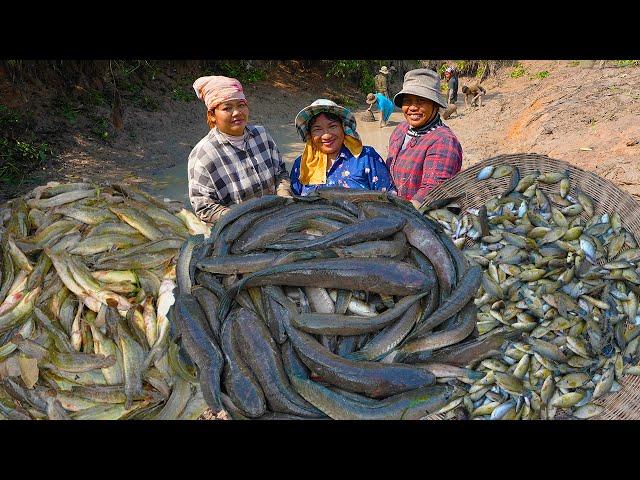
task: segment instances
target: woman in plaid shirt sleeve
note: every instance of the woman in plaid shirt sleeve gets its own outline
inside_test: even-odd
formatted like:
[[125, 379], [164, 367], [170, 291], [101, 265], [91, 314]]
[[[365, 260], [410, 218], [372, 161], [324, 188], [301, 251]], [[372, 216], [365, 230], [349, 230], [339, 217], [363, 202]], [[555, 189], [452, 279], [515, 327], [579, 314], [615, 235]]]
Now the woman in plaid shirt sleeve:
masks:
[[195, 214], [203, 221], [213, 223], [228, 211], [230, 206], [252, 198], [270, 194], [285, 196], [291, 196], [290, 182], [284, 163], [273, 139], [262, 126], [248, 124], [249, 108], [240, 83], [237, 79], [220, 76], [200, 77], [193, 85], [197, 95], [207, 106], [207, 121], [211, 130], [190, 152], [188, 164], [189, 198]]
[[446, 108], [447, 104], [440, 91], [440, 79], [437, 73], [428, 69], [417, 69], [408, 72], [405, 76], [402, 90], [394, 98], [394, 103], [402, 109], [406, 121], [397, 126], [390, 138], [387, 163], [399, 196], [411, 201], [418, 209], [431, 189], [458, 173], [462, 165], [462, 148], [454, 133], [440, 120], [439, 107]]

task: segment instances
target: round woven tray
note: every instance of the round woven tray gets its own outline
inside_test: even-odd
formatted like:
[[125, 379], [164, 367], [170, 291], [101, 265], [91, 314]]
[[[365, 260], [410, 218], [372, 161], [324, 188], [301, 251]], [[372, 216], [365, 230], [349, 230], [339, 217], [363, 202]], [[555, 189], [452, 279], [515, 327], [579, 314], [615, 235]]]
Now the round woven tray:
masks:
[[[427, 196], [426, 203], [436, 200], [465, 194], [458, 202], [463, 211], [469, 208], [477, 208], [484, 204], [487, 200], [504, 192], [510, 180], [509, 176], [497, 179], [475, 180], [480, 169], [490, 165], [508, 165], [517, 166], [522, 177], [537, 171], [543, 173], [551, 171], [559, 172], [568, 171], [571, 185], [570, 194], [575, 196], [577, 187], [594, 199], [594, 214], [613, 213], [617, 211], [621, 217], [623, 226], [640, 243], [640, 205], [630, 194], [623, 191], [611, 182], [592, 173], [581, 169], [563, 161], [536, 154], [512, 154], [493, 157], [470, 167], [432, 190]], [[618, 392], [604, 396], [594, 402], [605, 407], [604, 412], [596, 419], [640, 420], [640, 376], [625, 375], [622, 379], [622, 389]], [[546, 192], [558, 193], [558, 185], [539, 184], [539, 188]], [[589, 216], [584, 212], [580, 214], [586, 221]], [[467, 239], [467, 243], [474, 244], [473, 240]], [[444, 418], [439, 415], [430, 418]]]

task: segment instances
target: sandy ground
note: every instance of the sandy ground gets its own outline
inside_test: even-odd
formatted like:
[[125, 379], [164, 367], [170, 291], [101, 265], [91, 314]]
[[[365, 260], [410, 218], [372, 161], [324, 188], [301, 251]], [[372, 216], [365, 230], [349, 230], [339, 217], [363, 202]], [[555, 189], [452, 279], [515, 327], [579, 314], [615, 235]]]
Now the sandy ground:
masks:
[[[488, 92], [482, 108], [465, 108], [461, 92], [458, 98], [458, 114], [444, 122], [455, 132], [463, 147], [463, 168], [495, 155], [511, 153], [538, 153], [561, 159], [610, 179], [640, 199], [640, 144], [635, 142], [640, 139], [640, 67], [584, 69], [569, 61], [522, 61], [526, 74], [519, 78], [510, 78], [511, 68], [505, 68], [483, 82]], [[43, 183], [52, 179], [74, 180], [81, 178], [135, 182], [157, 195], [186, 201], [186, 164], [190, 150], [208, 131], [201, 101], [177, 101], [168, 97], [159, 99], [158, 111], [150, 111], [127, 107], [123, 115], [124, 128], [108, 143], [73, 128], [67, 128], [62, 153], [55, 169], [46, 169], [34, 176], [33, 183]], [[297, 112], [317, 98], [347, 98], [353, 103], [358, 122], [358, 130], [365, 144], [373, 146], [384, 158], [387, 154], [389, 136], [403, 117], [399, 110], [393, 113], [387, 127], [379, 129], [378, 122], [362, 122], [361, 115], [367, 106], [361, 93], [346, 87], [337, 79], [327, 78], [315, 72], [301, 72], [293, 66], [281, 66], [269, 73], [268, 80], [245, 86], [251, 109], [250, 122], [264, 125], [274, 138], [288, 166], [302, 152], [303, 146], [292, 124]], [[390, 86], [393, 95], [401, 86], [397, 81]], [[461, 77], [459, 86], [476, 80]], [[535, 75], [544, 71], [549, 72], [545, 79]]]

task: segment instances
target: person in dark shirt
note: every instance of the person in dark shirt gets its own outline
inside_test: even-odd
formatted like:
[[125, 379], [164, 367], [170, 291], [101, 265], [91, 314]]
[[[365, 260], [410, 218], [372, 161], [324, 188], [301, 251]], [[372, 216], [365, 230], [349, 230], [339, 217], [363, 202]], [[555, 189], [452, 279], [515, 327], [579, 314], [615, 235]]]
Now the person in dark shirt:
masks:
[[458, 78], [457, 73], [453, 67], [448, 67], [444, 73], [444, 77], [448, 84], [448, 104], [456, 104], [457, 100], [458, 86]]

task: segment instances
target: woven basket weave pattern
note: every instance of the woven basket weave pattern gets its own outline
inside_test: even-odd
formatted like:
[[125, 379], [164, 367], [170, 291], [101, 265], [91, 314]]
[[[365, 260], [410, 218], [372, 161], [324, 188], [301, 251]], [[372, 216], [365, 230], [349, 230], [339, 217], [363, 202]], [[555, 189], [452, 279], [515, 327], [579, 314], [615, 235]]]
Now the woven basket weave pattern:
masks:
[[[477, 175], [482, 168], [491, 165], [495, 166], [506, 165], [518, 166], [521, 177], [540, 171], [539, 173], [568, 171], [570, 182], [570, 195], [575, 198], [577, 188], [594, 199], [594, 215], [606, 213], [612, 214], [617, 211], [621, 217], [623, 227], [640, 242], [640, 204], [629, 194], [623, 191], [611, 182], [592, 173], [581, 169], [563, 161], [536, 154], [512, 154], [493, 157], [466, 169], [434, 189], [427, 196], [426, 203], [436, 200], [455, 196], [464, 193], [464, 197], [458, 202], [463, 210], [480, 207], [488, 200], [503, 193], [509, 184], [510, 176], [498, 179], [475, 180]], [[621, 381], [622, 389], [618, 392], [608, 394], [593, 402], [605, 407], [604, 412], [596, 419], [640, 420], [640, 376], [625, 375]], [[539, 188], [548, 193], [559, 193], [558, 184], [548, 185], [540, 183]], [[444, 418], [444, 415], [430, 415], [429, 419]], [[585, 220], [589, 219], [585, 211], [579, 215]], [[473, 240], [467, 239], [468, 246], [474, 244]]]

